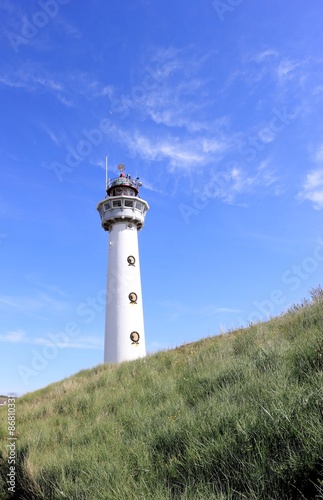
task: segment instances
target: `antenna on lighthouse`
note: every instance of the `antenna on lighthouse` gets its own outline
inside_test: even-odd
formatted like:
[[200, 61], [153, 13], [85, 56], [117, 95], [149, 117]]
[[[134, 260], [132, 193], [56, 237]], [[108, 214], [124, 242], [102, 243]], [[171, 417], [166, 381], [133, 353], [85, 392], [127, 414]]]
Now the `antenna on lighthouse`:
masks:
[[108, 187], [108, 156], [106, 156], [106, 190]]

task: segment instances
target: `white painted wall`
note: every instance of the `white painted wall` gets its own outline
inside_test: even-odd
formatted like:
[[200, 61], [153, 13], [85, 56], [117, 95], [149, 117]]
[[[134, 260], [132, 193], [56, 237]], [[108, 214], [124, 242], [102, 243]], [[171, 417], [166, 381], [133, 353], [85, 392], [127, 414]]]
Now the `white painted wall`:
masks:
[[[109, 231], [109, 241], [107, 287], [104, 362], [115, 363], [140, 358], [146, 356], [143, 310], [138, 241], [138, 231], [135, 223], [126, 222], [114, 222]], [[137, 331], [140, 336], [139, 344], [132, 344], [130, 337], [131, 331]], [[135, 292], [138, 297], [137, 304], [131, 303], [128, 296], [130, 292]], [[130, 255], [134, 256], [136, 261], [134, 266], [129, 265], [126, 258]]]

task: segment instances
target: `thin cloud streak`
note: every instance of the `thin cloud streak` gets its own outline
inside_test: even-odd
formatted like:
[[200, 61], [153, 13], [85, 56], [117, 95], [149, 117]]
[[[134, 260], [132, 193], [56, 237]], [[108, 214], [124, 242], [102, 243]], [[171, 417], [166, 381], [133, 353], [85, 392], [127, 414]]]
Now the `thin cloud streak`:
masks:
[[139, 132], [140, 131], [126, 132], [120, 128], [114, 127], [113, 131], [115, 138], [127, 147], [133, 157], [138, 156], [146, 160], [155, 161], [166, 161], [170, 171], [181, 170], [193, 170], [198, 166], [206, 166], [211, 162], [213, 162], [215, 157], [229, 148], [229, 144], [223, 139], [204, 138], [200, 137], [192, 138], [188, 137], [184, 138], [171, 136], [159, 137], [152, 137]]
[[302, 201], [306, 200], [311, 202], [315, 210], [323, 210], [323, 167], [311, 171], [307, 174], [305, 180], [303, 184], [302, 189], [298, 195], [298, 199], [302, 200]]
[[312, 156], [313, 163], [314, 163], [318, 166], [307, 173], [297, 197], [301, 201], [307, 201], [311, 202], [314, 210], [319, 210], [323, 209], [323, 144], [320, 144]]
[[56, 337], [55, 334], [49, 334], [42, 337], [37, 337], [33, 338], [29, 337], [25, 331], [21, 330], [17, 330], [15, 331], [10, 331], [4, 334], [0, 334], [0, 342], [3, 342], [17, 344], [26, 344], [42, 346], [49, 346], [53, 347], [53, 345], [63, 349], [67, 348], [100, 350], [103, 348], [103, 344], [102, 339], [92, 336], [78, 336], [77, 341], [68, 339], [68, 340], [63, 342], [59, 341], [56, 341]]
[[22, 89], [28, 92], [39, 92], [39, 90], [44, 90], [54, 95], [61, 103], [67, 107], [72, 107], [74, 104], [75, 96], [81, 96], [88, 100], [94, 100], [100, 98], [107, 98], [112, 99], [115, 91], [113, 85], [105, 82], [101, 82], [86, 72], [81, 72], [70, 74], [54, 73], [37, 65], [30, 64], [26, 64], [14, 71], [3, 71], [0, 77], [0, 84], [8, 88], [13, 88]]
[[206, 304], [200, 307], [192, 307], [181, 303], [165, 301], [159, 302], [159, 306], [169, 310], [170, 318], [172, 320], [176, 320], [181, 317], [186, 316], [211, 317], [224, 312], [227, 313], [238, 313], [242, 312], [238, 309], [226, 307], [218, 306], [211, 304]]
[[66, 311], [68, 308], [66, 301], [62, 301], [51, 297], [47, 294], [43, 293], [39, 293], [31, 297], [18, 296], [6, 295], [0, 295], [0, 309], [7, 311], [14, 312], [20, 312], [24, 313], [31, 314], [37, 313], [44, 310], [59, 311], [59, 312]]

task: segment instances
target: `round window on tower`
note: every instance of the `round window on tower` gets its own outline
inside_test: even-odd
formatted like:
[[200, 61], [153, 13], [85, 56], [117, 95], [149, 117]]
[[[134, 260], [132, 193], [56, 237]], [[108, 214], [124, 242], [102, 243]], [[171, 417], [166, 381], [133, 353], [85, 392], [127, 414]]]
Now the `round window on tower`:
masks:
[[131, 292], [128, 297], [129, 297], [130, 302], [133, 303], [137, 303], [137, 294], [135, 292]]
[[135, 264], [135, 257], [131, 255], [127, 257], [127, 260], [128, 264], [134, 266]]
[[130, 338], [133, 344], [138, 344], [139, 342], [140, 336], [138, 332], [135, 331], [131, 332], [130, 337]]

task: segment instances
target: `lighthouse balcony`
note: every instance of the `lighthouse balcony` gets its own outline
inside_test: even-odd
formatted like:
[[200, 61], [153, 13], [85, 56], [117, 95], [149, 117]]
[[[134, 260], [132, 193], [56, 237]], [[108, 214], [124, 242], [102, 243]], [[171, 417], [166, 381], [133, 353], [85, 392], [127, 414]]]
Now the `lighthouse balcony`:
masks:
[[97, 209], [100, 213], [102, 225], [105, 230], [108, 230], [113, 223], [127, 221], [136, 224], [138, 230], [142, 228], [145, 220], [146, 213], [149, 208], [147, 202], [138, 198], [121, 196], [123, 197], [118, 198], [114, 197], [110, 199], [106, 199], [99, 203]]

